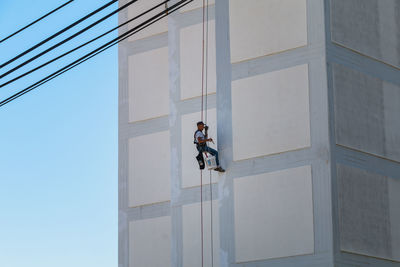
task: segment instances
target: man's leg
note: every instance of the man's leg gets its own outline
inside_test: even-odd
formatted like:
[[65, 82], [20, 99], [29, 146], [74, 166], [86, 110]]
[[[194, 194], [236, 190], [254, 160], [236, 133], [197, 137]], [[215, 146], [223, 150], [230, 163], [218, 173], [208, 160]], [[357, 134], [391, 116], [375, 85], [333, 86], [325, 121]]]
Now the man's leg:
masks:
[[217, 167], [218, 166], [220, 166], [219, 161], [218, 152], [215, 150], [207, 146], [205, 149], [205, 151], [209, 152], [211, 155], [215, 156], [216, 160]]

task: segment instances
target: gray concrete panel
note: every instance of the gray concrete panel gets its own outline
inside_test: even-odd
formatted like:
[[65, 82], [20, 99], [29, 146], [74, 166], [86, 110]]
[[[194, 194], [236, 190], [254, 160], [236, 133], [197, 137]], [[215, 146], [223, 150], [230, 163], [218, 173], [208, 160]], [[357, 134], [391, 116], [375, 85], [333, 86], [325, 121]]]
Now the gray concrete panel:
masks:
[[332, 41], [355, 51], [397, 67], [400, 67], [400, 26], [398, 18], [400, 6], [400, 2], [396, 0], [331, 0], [331, 35]]
[[388, 180], [386, 177], [343, 165], [338, 165], [337, 169], [338, 179], [338, 194], [339, 214], [340, 236], [340, 250], [349, 252], [390, 259], [392, 254], [390, 216], [388, 192]]
[[336, 140], [338, 144], [348, 146], [376, 154], [384, 155], [384, 146], [383, 117], [384, 119], [383, 106], [382, 83], [379, 79], [364, 75], [361, 73], [344, 67], [340, 65], [334, 65], [333, 70], [334, 94], [336, 126]]
[[400, 179], [394, 179], [388, 178], [388, 185], [389, 205], [390, 213], [391, 235], [392, 257], [395, 260], [400, 261], [400, 205]]
[[336, 143], [342, 145], [393, 160], [400, 161], [400, 120], [397, 119], [400, 109], [400, 87], [393, 84], [386, 83], [379, 79], [369, 76], [357, 71], [333, 63], [333, 76], [334, 98]]

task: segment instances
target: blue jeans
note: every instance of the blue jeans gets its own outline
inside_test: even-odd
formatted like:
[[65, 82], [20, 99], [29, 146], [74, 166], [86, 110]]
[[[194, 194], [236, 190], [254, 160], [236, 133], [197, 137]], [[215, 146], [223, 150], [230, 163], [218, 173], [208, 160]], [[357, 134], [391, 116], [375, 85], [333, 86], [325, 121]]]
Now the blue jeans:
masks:
[[197, 150], [200, 152], [207, 152], [214, 156], [215, 156], [216, 160], [217, 167], [218, 166], [220, 166], [219, 161], [218, 152], [215, 150], [207, 146], [197, 146]]

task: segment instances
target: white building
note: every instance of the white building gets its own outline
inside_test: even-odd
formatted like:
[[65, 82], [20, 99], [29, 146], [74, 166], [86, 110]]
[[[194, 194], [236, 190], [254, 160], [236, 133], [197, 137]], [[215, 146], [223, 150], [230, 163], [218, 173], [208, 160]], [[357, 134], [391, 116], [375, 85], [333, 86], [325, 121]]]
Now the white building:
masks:
[[[210, 0], [209, 15], [208, 120], [211, 136], [216, 137], [223, 167], [228, 171], [223, 175], [212, 173], [213, 219], [211, 224], [209, 173], [203, 171], [204, 266], [211, 266], [211, 226], [213, 230], [213, 266], [302, 266], [307, 267], [400, 266], [400, 2], [394, 0], [235, 0]], [[120, 80], [119, 117], [119, 267], [195, 267], [201, 265], [200, 173], [196, 164], [193, 134], [200, 119], [201, 100], [202, 0], [196, 1], [119, 45]], [[122, 22], [161, 2], [157, 0], [141, 0], [119, 15]]]

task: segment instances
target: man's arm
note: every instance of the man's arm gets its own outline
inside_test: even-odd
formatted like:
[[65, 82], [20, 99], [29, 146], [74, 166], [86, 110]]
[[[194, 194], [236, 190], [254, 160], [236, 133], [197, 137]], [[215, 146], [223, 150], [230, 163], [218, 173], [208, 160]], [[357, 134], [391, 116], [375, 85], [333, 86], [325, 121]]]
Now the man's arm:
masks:
[[201, 144], [208, 142], [213, 142], [213, 139], [212, 138], [200, 140], [202, 139], [199, 137], [198, 138], [198, 143]]

